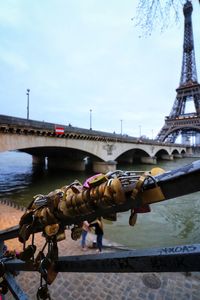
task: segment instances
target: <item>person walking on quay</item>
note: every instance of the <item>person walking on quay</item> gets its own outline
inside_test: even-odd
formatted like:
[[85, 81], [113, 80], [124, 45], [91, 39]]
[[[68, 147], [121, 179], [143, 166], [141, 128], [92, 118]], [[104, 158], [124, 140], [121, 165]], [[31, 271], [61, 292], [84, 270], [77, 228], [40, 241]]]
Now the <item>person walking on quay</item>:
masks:
[[101, 219], [101, 217], [98, 218], [93, 222], [88, 226], [90, 227], [94, 227], [95, 229], [96, 239], [97, 249], [98, 247], [97, 252], [102, 252], [102, 241], [104, 232], [103, 229], [103, 223]]
[[83, 251], [87, 250], [86, 245], [86, 237], [88, 233], [89, 229], [89, 225], [88, 221], [85, 220], [83, 223], [82, 228], [82, 233], [81, 237], [82, 235], [81, 246]]

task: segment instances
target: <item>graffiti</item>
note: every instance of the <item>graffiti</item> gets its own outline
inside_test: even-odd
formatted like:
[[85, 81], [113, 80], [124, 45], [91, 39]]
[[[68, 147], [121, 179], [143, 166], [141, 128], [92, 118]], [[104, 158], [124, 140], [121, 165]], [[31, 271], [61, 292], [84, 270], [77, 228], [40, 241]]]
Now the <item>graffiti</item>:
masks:
[[198, 248], [194, 245], [186, 245], [182, 246], [178, 246], [174, 247], [162, 248], [160, 252], [160, 255], [167, 254], [175, 254], [186, 253], [193, 252]]

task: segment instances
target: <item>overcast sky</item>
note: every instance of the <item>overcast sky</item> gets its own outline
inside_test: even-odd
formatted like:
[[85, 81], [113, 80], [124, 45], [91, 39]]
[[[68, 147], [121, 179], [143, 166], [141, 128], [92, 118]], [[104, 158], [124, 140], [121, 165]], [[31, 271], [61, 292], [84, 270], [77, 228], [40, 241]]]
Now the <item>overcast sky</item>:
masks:
[[[135, 136], [142, 134], [151, 138], [155, 136], [164, 124], [164, 117], [170, 113], [176, 94], [175, 90], [179, 85], [181, 72], [183, 41], [183, 19], [181, 11], [180, 24], [161, 33], [157, 30], [147, 37], [143, 36], [140, 28], [136, 28], [132, 19], [135, 15], [137, 0], [12, 0], [0, 0], [0, 99], [1, 107], [0, 114], [26, 118], [27, 114], [27, 102], [26, 89], [30, 88], [30, 119], [47, 121], [59, 124], [71, 124], [78, 127], [90, 128], [90, 110], [92, 110], [92, 129], [120, 133], [122, 128], [123, 133]], [[193, 23], [197, 70], [200, 71], [200, 8], [194, 0]]]

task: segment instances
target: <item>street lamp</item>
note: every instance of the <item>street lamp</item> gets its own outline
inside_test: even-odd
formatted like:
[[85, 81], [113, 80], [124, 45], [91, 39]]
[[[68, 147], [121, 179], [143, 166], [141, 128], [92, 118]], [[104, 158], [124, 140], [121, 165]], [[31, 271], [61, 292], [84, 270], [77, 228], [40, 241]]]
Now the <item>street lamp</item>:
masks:
[[92, 130], [92, 109], [90, 109], [90, 130]]
[[139, 137], [141, 137], [141, 125], [139, 125]]
[[121, 124], [121, 136], [123, 132], [122, 123], [123, 125], [123, 120], [120, 120]]
[[154, 138], [154, 132], [152, 128], [152, 141]]
[[29, 97], [30, 89], [27, 89], [27, 94], [26, 92], [27, 98], [27, 119], [29, 119]]

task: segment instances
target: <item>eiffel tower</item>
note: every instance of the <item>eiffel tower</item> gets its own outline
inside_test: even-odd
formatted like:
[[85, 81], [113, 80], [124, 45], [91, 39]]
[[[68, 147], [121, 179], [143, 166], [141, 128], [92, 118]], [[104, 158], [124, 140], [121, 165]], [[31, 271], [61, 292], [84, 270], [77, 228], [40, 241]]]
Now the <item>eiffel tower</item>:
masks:
[[[184, 36], [183, 51], [182, 68], [180, 82], [179, 86], [176, 90], [177, 94], [171, 111], [169, 116], [165, 117], [165, 123], [155, 139], [161, 142], [166, 142], [175, 143], [178, 136], [182, 136], [182, 143], [190, 144], [192, 142], [193, 146], [194, 145], [200, 144], [200, 84], [198, 83], [195, 59], [194, 43], [193, 36], [192, 19], [192, 15], [193, 7], [191, 1], [187, 0], [183, 7], [184, 21]], [[194, 107], [194, 112], [186, 113], [186, 104], [189, 104], [189, 101], [193, 101]]]

